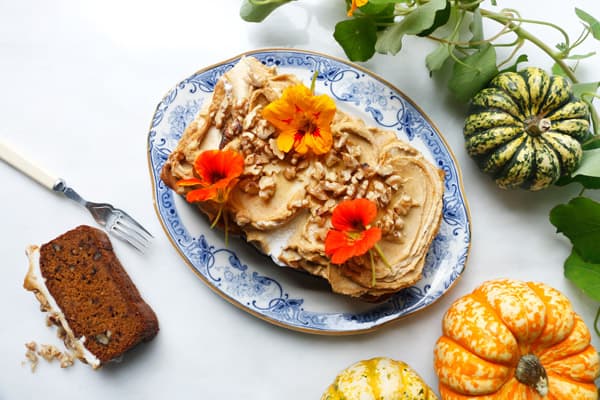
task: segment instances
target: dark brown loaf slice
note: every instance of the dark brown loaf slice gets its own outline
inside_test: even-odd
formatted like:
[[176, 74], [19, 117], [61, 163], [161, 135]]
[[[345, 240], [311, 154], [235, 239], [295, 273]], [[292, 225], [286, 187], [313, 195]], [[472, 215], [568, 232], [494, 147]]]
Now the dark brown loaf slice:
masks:
[[115, 359], [140, 342], [151, 340], [159, 330], [156, 314], [144, 300], [117, 258], [107, 235], [101, 230], [87, 226], [80, 226], [41, 246], [40, 251], [40, 269], [47, 288], [61, 310], [76, 340], [85, 337], [83, 345], [103, 363]]

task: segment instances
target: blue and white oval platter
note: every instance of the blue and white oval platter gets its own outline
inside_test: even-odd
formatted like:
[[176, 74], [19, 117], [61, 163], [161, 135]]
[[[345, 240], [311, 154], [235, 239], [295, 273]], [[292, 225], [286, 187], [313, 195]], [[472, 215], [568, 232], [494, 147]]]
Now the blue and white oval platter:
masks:
[[[184, 260], [205, 283], [222, 297], [247, 312], [273, 324], [299, 331], [333, 335], [367, 332], [414, 313], [430, 305], [446, 293], [464, 271], [470, 247], [470, 231], [469, 212], [463, 192], [460, 172], [445, 141], [431, 122], [413, 102], [397, 89], [363, 68], [343, 60], [312, 52], [288, 49], [269, 49], [249, 52], [218, 64], [198, 71], [172, 88], [158, 105], [152, 120], [148, 139], [149, 163], [156, 211], [167, 235]], [[446, 173], [442, 223], [428, 253], [422, 279], [416, 285], [402, 290], [382, 303], [371, 304], [332, 293], [324, 280], [291, 269], [278, 266], [241, 239], [231, 238], [226, 247], [223, 232], [217, 229], [211, 230], [206, 218], [160, 180], [160, 171], [185, 129], [208, 99], [219, 77], [232, 68], [242, 55], [253, 56], [268, 66], [276, 66], [279, 73], [293, 73], [309, 84], [314, 71], [319, 70], [315, 92], [331, 95], [340, 109], [364, 120], [368, 124], [395, 131], [400, 138], [409, 142]]]

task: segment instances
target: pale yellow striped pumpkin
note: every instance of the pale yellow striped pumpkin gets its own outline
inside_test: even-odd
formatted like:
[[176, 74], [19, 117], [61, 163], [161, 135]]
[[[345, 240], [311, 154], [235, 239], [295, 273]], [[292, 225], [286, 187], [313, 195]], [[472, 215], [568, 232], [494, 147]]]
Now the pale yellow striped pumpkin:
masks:
[[320, 400], [437, 400], [436, 396], [417, 373], [410, 367], [406, 363], [385, 357], [379, 357], [371, 359], [360, 361], [343, 370], [335, 379], [322, 396]]

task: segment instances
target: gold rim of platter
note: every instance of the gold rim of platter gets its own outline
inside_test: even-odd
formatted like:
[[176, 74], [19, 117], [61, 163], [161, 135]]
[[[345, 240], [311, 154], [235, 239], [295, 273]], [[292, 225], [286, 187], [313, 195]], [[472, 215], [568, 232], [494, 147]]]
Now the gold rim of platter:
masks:
[[411, 104], [431, 126], [445, 146], [456, 168], [460, 192], [465, 206], [469, 238], [463, 269], [460, 274], [442, 294], [434, 301], [411, 313], [366, 328], [346, 331], [340, 330], [322, 330], [285, 324], [261, 314], [241, 304], [218, 289], [201, 274], [185, 255], [173, 240], [160, 214], [157, 202], [154, 176], [150, 154], [150, 140], [147, 141], [147, 161], [151, 180], [153, 205], [162, 228], [170, 242], [188, 267], [198, 277], [216, 294], [239, 309], [271, 324], [293, 331], [326, 336], [345, 336], [369, 333], [412, 316], [429, 308], [450, 291], [462, 277], [466, 269], [471, 249], [471, 218], [469, 205], [465, 193], [461, 168], [450, 146], [437, 126], [423, 110], [409, 97], [402, 91], [392, 84], [368, 69], [352, 62], [341, 58], [314, 51], [292, 48], [276, 47], [274, 48], [261, 48], [247, 51], [200, 69], [193, 74], [198, 74], [236, 60], [244, 56], [267, 52], [296, 52], [321, 57], [345, 64], [372, 77], [400, 94], [403, 100]]

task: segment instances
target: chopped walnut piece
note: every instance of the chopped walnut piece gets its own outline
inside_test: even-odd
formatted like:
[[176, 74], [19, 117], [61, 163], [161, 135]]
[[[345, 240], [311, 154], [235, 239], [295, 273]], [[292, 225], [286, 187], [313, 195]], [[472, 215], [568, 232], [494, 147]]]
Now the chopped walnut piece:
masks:
[[292, 166], [290, 166], [284, 169], [286, 170], [283, 171], [283, 175], [286, 179], [291, 181], [292, 180], [296, 177], [296, 169]]
[[353, 146], [347, 146], [348, 152], [353, 158], [357, 160], [360, 159], [361, 153], [362, 155], [362, 150], [360, 146], [353, 145]]
[[245, 157], [244, 162], [245, 165], [251, 165], [255, 163], [256, 155], [253, 153], [249, 154], [248, 153]]
[[325, 178], [325, 174], [326, 172], [325, 168], [321, 162], [317, 161], [313, 163], [314, 170], [312, 174], [312, 175], [315, 180], [320, 181]]
[[403, 178], [399, 175], [390, 175], [385, 181], [386, 185], [390, 186], [393, 190], [398, 190], [404, 182], [404, 178]]
[[333, 199], [328, 199], [322, 206], [317, 208], [316, 213], [317, 216], [321, 216], [331, 212], [336, 205], [337, 204], [335, 200]]
[[345, 169], [343, 170], [342, 170], [340, 175], [342, 182], [347, 183], [351, 180], [352, 176], [352, 171], [349, 169]]
[[387, 177], [393, 173], [393, 171], [394, 171], [392, 166], [388, 164], [384, 165], [379, 165], [376, 171], [379, 176], [383, 177]]
[[34, 373], [39, 363], [40, 356], [48, 362], [59, 360], [61, 368], [66, 368], [74, 365], [75, 356], [67, 350], [68, 351], [60, 351], [56, 346], [48, 344], [43, 344], [38, 347], [36, 342], [32, 341], [25, 344], [26, 350], [25, 356], [27, 360], [31, 365], [31, 371]]
[[262, 165], [267, 164], [270, 162], [270, 158], [265, 154], [261, 154], [259, 153], [255, 158], [255, 163], [259, 165]]
[[243, 142], [248, 143], [252, 143], [252, 142], [255, 138], [256, 137], [255, 134], [249, 131], [244, 131], [241, 136]]
[[248, 194], [255, 195], [259, 193], [259, 187], [257, 182], [253, 180], [249, 179], [245, 179], [245, 180], [240, 181], [238, 185], [243, 192]]
[[336, 181], [332, 181], [328, 180], [323, 183], [323, 189], [328, 192], [332, 192], [333, 196], [338, 197], [346, 191], [346, 186]]
[[377, 203], [378, 198], [378, 194], [373, 191], [369, 192], [368, 192], [366, 196], [365, 196], [367, 200], [369, 200], [373, 202]]
[[311, 195], [317, 199], [321, 201], [325, 201], [329, 199], [327, 195], [324, 191], [322, 185], [318, 185], [317, 187], [312, 186], [308, 186], [306, 190]]
[[46, 344], [42, 344], [37, 352], [37, 354], [44, 358], [46, 361], [50, 362], [58, 358], [62, 355], [62, 352], [55, 347], [56, 346]]
[[238, 214], [237, 216], [236, 214], [236, 218], [235, 220], [238, 225], [243, 226], [247, 225], [250, 221], [250, 220], [247, 216]]
[[67, 352], [63, 352], [59, 359], [61, 368], [67, 368], [74, 365], [74, 361], [75, 357], [71, 354]]
[[26, 359], [30, 364], [30, 366], [31, 372], [35, 372], [36, 369], [39, 362], [39, 359], [36, 353], [37, 345], [35, 342], [30, 342], [26, 344], [26, 348], [27, 348], [25, 355]]
[[361, 182], [360, 186], [359, 186], [356, 194], [357, 198], [360, 198], [365, 197], [368, 190], [369, 182], [368, 180], [365, 180]]
[[302, 159], [297, 165], [298, 172], [299, 171], [301, 171], [307, 168], [308, 168], [309, 164], [308, 160], [304, 159]]
[[219, 128], [220, 130], [223, 126], [224, 121], [226, 117], [229, 113], [230, 105], [230, 100], [229, 96], [223, 96], [223, 100], [218, 109], [214, 113], [213, 119], [214, 121], [215, 127]]
[[112, 333], [110, 330], [108, 330], [104, 333], [96, 334], [94, 338], [95, 338], [96, 342], [103, 345], [107, 345], [109, 344]]
[[55, 325], [57, 326], [61, 326], [59, 319], [59, 315], [58, 312], [54, 311], [55, 312], [49, 312], [46, 316], [46, 324], [47, 326], [51, 326]]
[[335, 152], [331, 151], [327, 153], [327, 154], [324, 161], [326, 166], [329, 168], [333, 167], [335, 165], [342, 160], [335, 155]]
[[282, 160], [285, 158], [285, 153], [281, 151], [277, 145], [277, 143], [276, 139], [273, 139], [273, 138], [269, 140], [269, 147], [273, 154], [274, 155], [279, 159]]
[[260, 110], [261, 110], [262, 106], [261, 106], [256, 105], [252, 110], [251, 109], [245, 117], [242, 126], [244, 130], [247, 130], [253, 127], [256, 121], [257, 115]]
[[260, 175], [262, 171], [262, 167], [258, 165], [254, 164], [250, 164], [252, 165], [246, 167], [244, 172], [249, 175], [256, 176]]
[[45, 312], [49, 311], [50, 310], [50, 306], [46, 298], [38, 291], [34, 292], [36, 298], [39, 302], [40, 304], [40, 311]]
[[355, 157], [346, 152], [341, 153], [341, 154], [344, 165], [351, 170], [355, 170], [359, 165], [359, 163]]
[[344, 132], [337, 137], [337, 138], [334, 143], [334, 149], [339, 150], [345, 145], [349, 137], [349, 134]]
[[262, 176], [258, 182], [259, 192], [258, 194], [261, 199], [266, 200], [270, 199], [274, 195], [275, 191], [276, 185], [275, 179], [271, 176]]

